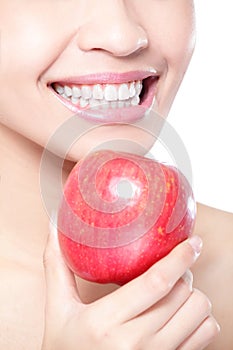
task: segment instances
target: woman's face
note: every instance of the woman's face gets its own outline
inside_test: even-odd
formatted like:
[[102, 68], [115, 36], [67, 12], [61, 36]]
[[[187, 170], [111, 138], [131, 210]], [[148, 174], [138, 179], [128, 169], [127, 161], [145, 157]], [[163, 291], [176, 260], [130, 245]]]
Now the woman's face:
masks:
[[87, 118], [87, 111], [94, 107], [91, 124], [96, 121], [100, 126], [91, 132], [86, 132], [71, 158], [80, 158], [83, 150], [114, 137], [128, 137], [135, 140], [141, 138], [142, 143], [150, 145], [149, 138], [144, 134], [140, 134], [128, 125], [106, 125], [110, 122], [132, 123], [135, 117], [141, 118], [140, 110], [153, 109], [165, 118], [169, 110], [190, 60], [194, 45], [194, 13], [192, 0], [31, 0], [0, 0], [1, 45], [0, 58], [0, 122], [40, 145], [45, 146], [51, 136], [60, 125], [76, 114], [80, 123]]

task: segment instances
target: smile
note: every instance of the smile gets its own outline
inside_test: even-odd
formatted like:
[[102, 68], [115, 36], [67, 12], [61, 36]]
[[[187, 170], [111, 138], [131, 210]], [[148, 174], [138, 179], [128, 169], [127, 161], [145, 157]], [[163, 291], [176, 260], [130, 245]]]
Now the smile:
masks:
[[81, 117], [91, 120], [98, 120], [101, 122], [116, 122], [133, 121], [143, 117], [145, 111], [151, 108], [156, 99], [156, 89], [159, 76], [155, 73], [147, 72], [133, 72], [120, 74], [108, 73], [75, 78], [69, 78], [59, 81], [51, 82], [48, 86], [63, 105]]
[[135, 81], [135, 82], [119, 84], [107, 84], [85, 85], [66, 85], [54, 84], [53, 88], [56, 92], [58, 94], [78, 107], [83, 109], [88, 108], [101, 108], [105, 109], [112, 108], [121, 108], [139, 105], [140, 101], [140, 95], [142, 91], [143, 86], [142, 81]]

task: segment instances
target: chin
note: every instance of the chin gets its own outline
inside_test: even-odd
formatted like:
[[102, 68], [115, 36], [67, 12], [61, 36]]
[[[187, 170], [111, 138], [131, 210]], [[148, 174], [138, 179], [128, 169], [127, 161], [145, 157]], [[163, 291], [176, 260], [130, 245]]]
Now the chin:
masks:
[[76, 162], [83, 158], [88, 154], [95, 151], [100, 150], [108, 149], [109, 150], [127, 152], [137, 154], [143, 156], [150, 150], [153, 145], [155, 141], [155, 137], [149, 134], [146, 130], [142, 130], [136, 129], [132, 126], [127, 125], [123, 127], [115, 126], [104, 126], [89, 135], [85, 135], [75, 142], [67, 153], [65, 159], [72, 162]]

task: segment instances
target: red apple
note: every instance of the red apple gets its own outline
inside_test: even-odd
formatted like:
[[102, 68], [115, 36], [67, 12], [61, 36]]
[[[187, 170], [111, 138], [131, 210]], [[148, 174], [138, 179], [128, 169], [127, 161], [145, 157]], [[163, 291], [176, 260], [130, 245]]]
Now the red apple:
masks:
[[184, 175], [176, 168], [153, 160], [132, 154], [107, 150], [92, 153], [78, 163], [71, 172], [65, 185], [64, 192], [58, 214], [58, 235], [61, 249], [68, 265], [75, 274], [87, 280], [103, 283], [116, 283], [121, 285], [131, 280], [144, 272], [153, 264], [166, 255], [178, 244], [189, 237], [193, 230], [196, 210], [192, 189]]

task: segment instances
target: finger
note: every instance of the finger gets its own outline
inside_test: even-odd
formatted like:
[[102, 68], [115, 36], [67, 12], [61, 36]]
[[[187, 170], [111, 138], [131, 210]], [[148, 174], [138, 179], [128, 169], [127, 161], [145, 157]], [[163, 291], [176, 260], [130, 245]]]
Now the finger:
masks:
[[198, 328], [205, 318], [209, 316], [211, 312], [211, 305], [209, 300], [203, 293], [198, 290], [194, 290], [190, 297], [171, 319], [155, 336], [156, 341], [164, 345], [164, 348], [169, 348], [169, 344], [173, 344], [174, 348], [177, 348], [181, 344]]
[[214, 341], [214, 340], [218, 335], [220, 331], [220, 328], [217, 322], [214, 318], [213, 316], [208, 316], [203, 322], [191, 335], [177, 350], [200, 350], [205, 349], [208, 345]]
[[[196, 236], [180, 244], [168, 255], [150, 268], [147, 272], [120, 288], [110, 295], [107, 296], [100, 300], [96, 301], [93, 305], [95, 308], [96, 312], [100, 312], [105, 317], [109, 319], [116, 324], [123, 323], [137, 316], [152, 306], [169, 293], [177, 281], [194, 262], [199, 254], [201, 249], [202, 243], [199, 237]], [[110, 316], [113, 314], [115, 315], [114, 319]]]
[[45, 275], [46, 285], [46, 297], [47, 303], [52, 304], [57, 304], [59, 305], [62, 301], [62, 304], [75, 298], [80, 301], [78, 294], [75, 278], [73, 274], [68, 267], [64, 259], [60, 249], [57, 233], [57, 229], [54, 223], [50, 222], [50, 228], [44, 253], [43, 259]]
[[123, 325], [123, 330], [124, 334], [135, 337], [135, 334], [137, 334], [137, 339], [141, 339], [139, 341], [148, 336], [150, 336], [163, 327], [168, 321], [177, 311], [185, 302], [190, 296], [192, 291], [192, 285], [193, 277], [191, 272], [189, 271], [178, 281], [170, 293], [153, 306], [148, 310], [139, 316], [129, 321]]

